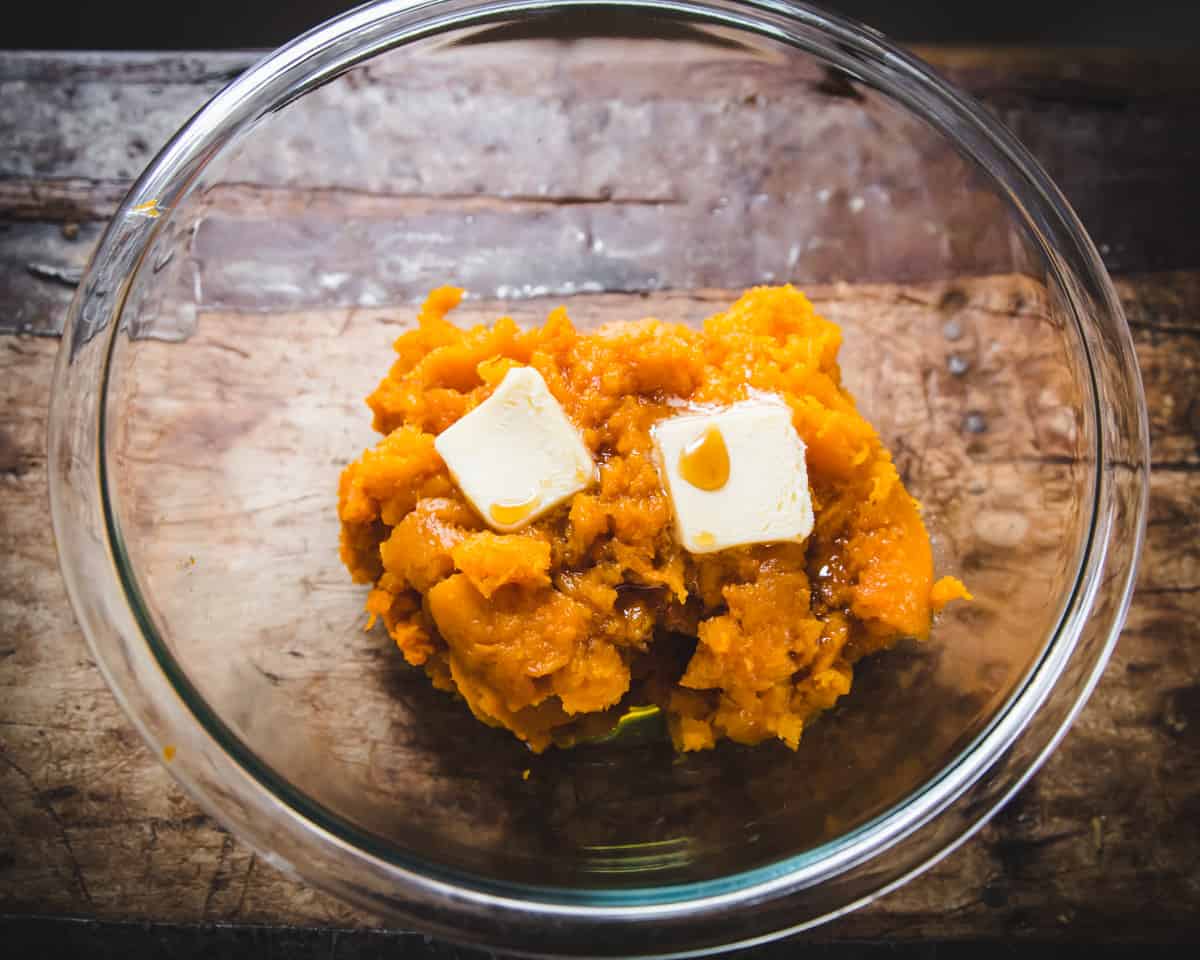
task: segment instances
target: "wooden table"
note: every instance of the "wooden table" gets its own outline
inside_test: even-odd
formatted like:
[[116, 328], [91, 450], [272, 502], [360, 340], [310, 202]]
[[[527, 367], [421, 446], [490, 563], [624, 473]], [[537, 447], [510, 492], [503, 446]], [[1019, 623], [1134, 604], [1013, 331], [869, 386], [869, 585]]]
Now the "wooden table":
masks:
[[[1147, 547], [1129, 623], [1104, 679], [1069, 736], [1041, 772], [988, 827], [931, 871], [883, 900], [806, 936], [825, 943], [1098, 939], [1132, 943], [1200, 936], [1200, 319], [1200, 70], [1180, 59], [1115, 52], [933, 49], [921, 53], [998, 113], [1046, 164], [1089, 228], [1117, 281], [1139, 352], [1153, 430], [1153, 476]], [[123, 952], [151, 941], [176, 951], [200, 943], [250, 955], [269, 946], [344, 954], [390, 941], [369, 918], [272, 870], [194, 807], [146, 750], [103, 683], [66, 601], [56, 564], [46, 505], [46, 405], [62, 316], [93, 243], [133, 176], [191, 111], [255, 58], [247, 54], [100, 55], [0, 55], [0, 652], [0, 910], [17, 939], [60, 946], [88, 941], [91, 929], [59, 918], [167, 922], [169, 928], [105, 927]], [[270, 925], [268, 933], [212, 926], [229, 923]]]

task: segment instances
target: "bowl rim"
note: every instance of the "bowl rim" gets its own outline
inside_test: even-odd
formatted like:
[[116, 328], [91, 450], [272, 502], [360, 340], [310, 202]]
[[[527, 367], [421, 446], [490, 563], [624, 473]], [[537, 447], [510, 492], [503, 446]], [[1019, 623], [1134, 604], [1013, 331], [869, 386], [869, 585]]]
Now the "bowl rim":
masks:
[[[458, 939], [538, 953], [543, 943], [562, 949], [545, 927], [584, 921], [613, 938], [614, 924], [640, 928], [705, 921], [708, 932], [738, 909], [765, 901], [791, 900], [889, 851], [928, 827], [956, 801], [972, 800], [973, 812], [948, 840], [855, 900], [785, 927], [773, 921], [745, 927], [726, 947], [745, 946], [804, 928], [868, 902], [932, 865], [967, 839], [1034, 773], [1065, 733], [1102, 673], [1128, 608], [1145, 524], [1148, 429], [1140, 377], [1119, 303], [1098, 254], [1068, 204], [1028, 152], [981, 107], [873, 30], [801, 3], [749, 0], [383, 0], [336, 17], [266, 56], [217, 94], [171, 139], [130, 190], [93, 255], [68, 317], [56, 371], [50, 430], [52, 515], [67, 592], [110, 687], [147, 742], [161, 755], [164, 721], [173, 738], [208, 747], [194, 752], [220, 764], [220, 777], [253, 811], [271, 811], [311, 858], [278, 854], [277, 831], [235, 816], [198, 766], [181, 755], [168, 768], [193, 798], [268, 859], [356, 903], [422, 924], [424, 910], [435, 914], [434, 931], [446, 935], [448, 919], [464, 922]], [[102, 331], [111, 358], [123, 299], [105, 300], [96, 293], [107, 268], [128, 285], [167, 217], [146, 217], [147, 209], [168, 212], [189, 192], [209, 158], [257, 119], [382, 51], [454, 30], [583, 7], [616, 9], [726, 27], [796, 47], [832, 63], [922, 116], [976, 160], [1023, 214], [1052, 271], [1058, 271], [1087, 356], [1093, 418], [1105, 421], [1098, 353], [1117, 341], [1117, 376], [1135, 389], [1135, 500], [1133, 518], [1122, 516], [1115, 503], [1104, 434], [1097, 425], [1089, 537], [1080, 554], [1078, 578], [1044, 654], [982, 732], [954, 760], [902, 802], [850, 833], [802, 854], [718, 880], [633, 890], [587, 891], [509, 885], [384, 855], [349, 842], [316, 804], [305, 804], [244, 746], [205, 705], [159, 640], [133, 580], [107, 490], [104, 447], [108, 361], [95, 410], [95, 486], [105, 523], [102, 544], [129, 609], [107, 612], [130, 649], [144, 642], [160, 672], [145, 662], [132, 674], [114, 665], [114, 648], [103, 639], [105, 614], [73, 530], [66, 488], [56, 482], [71, 446], [70, 372], [81, 342]], [[1089, 658], [1073, 697], [1014, 770], [1005, 762], [1078, 650], [1082, 630], [1095, 617], [1103, 617], [1103, 642], [1084, 651]], [[352, 883], [330, 880], [323, 863], [350, 865], [362, 875]], [[1067, 248], [1085, 276], [1073, 276], [1060, 251]], [[649, 953], [683, 955], [713, 944], [680, 950], [655, 948]], [[1100, 612], [1097, 598], [1115, 582], [1115, 594]], [[1122, 551], [1113, 547], [1116, 535], [1129, 538]], [[89, 307], [100, 323], [88, 325]]]

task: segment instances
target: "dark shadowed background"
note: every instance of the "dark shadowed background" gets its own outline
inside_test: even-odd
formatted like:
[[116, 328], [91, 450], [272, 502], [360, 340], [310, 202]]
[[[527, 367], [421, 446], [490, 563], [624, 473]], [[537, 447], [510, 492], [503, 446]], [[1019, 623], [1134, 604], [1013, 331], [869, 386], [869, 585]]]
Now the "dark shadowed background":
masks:
[[[830, 0], [822, 6], [867, 23], [901, 41], [934, 43], [1083, 45], [1200, 50], [1200, 2], [1196, 0], [1008, 0], [1004, 2], [975, 2], [971, 0]], [[180, 4], [134, 0], [112, 0], [108, 3], [88, 2], [22, 4], [19, 18], [10, 10], [0, 40], [4, 49], [205, 49], [273, 47], [312, 26], [357, 4], [340, 0], [209, 0]]]

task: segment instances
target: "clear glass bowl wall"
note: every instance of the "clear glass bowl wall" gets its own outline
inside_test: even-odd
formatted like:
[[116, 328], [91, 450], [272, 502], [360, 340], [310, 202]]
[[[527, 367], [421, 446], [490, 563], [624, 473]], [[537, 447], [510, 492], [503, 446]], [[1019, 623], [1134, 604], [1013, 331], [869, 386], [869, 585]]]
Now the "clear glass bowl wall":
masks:
[[[54, 516], [71, 596], [113, 687], [155, 749], [175, 747], [171, 770], [207, 807], [275, 861], [362, 905], [445, 935], [534, 951], [677, 951], [745, 940], [814, 921], [877, 893], [952, 847], [1037, 765], [1094, 682], [1121, 618], [1140, 534], [1146, 440], [1140, 388], [1123, 322], [1094, 250], [1044, 176], [1002, 130], [874, 36], [802, 8], [627, 5], [590, 20], [552, 6], [383, 4], [322, 28], [218, 98], [158, 159], [129, 197], [84, 281], [60, 359], [52, 438]], [[505, 312], [530, 325], [564, 303], [579, 326], [649, 315], [696, 324], [753, 284], [794, 282], [844, 331], [844, 379], [892, 449], [910, 490], [923, 504], [940, 571], [962, 575], [979, 599], [944, 616], [929, 643], [907, 645], [859, 665], [852, 694], [791, 752], [775, 744], [678, 756], [659, 738], [533, 756], [505, 732], [486, 728], [406, 665], [381, 631], [363, 632], [363, 589], [352, 585], [337, 558], [336, 483], [340, 468], [373, 440], [363, 399], [391, 363], [390, 345], [428, 288], [450, 281], [470, 292], [457, 318], [484, 323]]]

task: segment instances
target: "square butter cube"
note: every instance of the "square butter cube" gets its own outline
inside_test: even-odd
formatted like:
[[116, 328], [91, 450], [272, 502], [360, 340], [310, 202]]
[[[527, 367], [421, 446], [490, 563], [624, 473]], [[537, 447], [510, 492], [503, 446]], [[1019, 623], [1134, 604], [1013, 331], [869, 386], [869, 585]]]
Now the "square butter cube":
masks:
[[[678, 539], [687, 551], [698, 554], [709, 553], [736, 546], [781, 541], [803, 541], [811, 532], [814, 522], [803, 443], [792, 424], [792, 412], [784, 402], [764, 398], [745, 401], [711, 413], [685, 414], [659, 422], [651, 429], [660, 468], [673, 506]], [[719, 447], [722, 440], [728, 464], [728, 477], [718, 489], [703, 489], [686, 479], [682, 467], [690, 450], [694, 451], [707, 437]], [[711, 428], [715, 428], [721, 439], [712, 441]]]
[[516, 531], [592, 483], [597, 473], [592, 456], [537, 370], [527, 367], [511, 368], [489, 398], [441, 433], [434, 445], [464, 495], [487, 524], [500, 532]]

